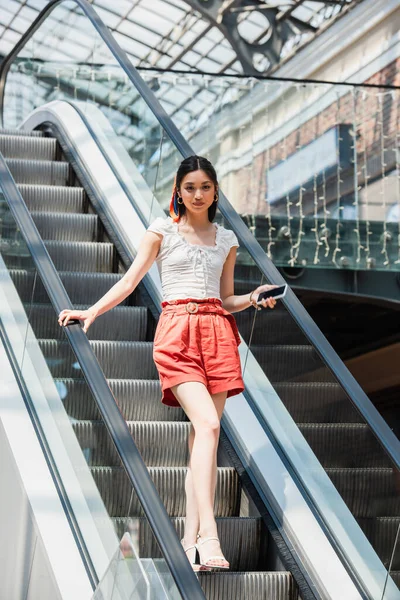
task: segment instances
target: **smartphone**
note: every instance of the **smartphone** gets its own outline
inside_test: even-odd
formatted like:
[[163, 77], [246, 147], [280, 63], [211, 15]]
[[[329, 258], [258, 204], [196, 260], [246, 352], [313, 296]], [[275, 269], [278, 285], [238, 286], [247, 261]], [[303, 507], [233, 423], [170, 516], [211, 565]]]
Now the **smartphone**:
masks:
[[283, 284], [285, 285], [279, 286], [268, 291], [263, 292], [259, 295], [257, 300], [257, 304], [261, 304], [261, 300], [269, 298], [272, 297], [272, 298], [277, 299], [284, 297], [287, 291], [288, 284]]

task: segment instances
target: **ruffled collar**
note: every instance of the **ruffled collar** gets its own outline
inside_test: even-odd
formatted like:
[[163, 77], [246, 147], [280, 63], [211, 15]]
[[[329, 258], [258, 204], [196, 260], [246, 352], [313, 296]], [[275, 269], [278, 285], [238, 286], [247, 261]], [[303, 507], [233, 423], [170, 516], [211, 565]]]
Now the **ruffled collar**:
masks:
[[220, 243], [220, 233], [222, 228], [218, 223], [214, 223], [216, 230], [215, 244], [212, 246], [200, 244], [195, 244], [188, 242], [184, 236], [179, 232], [178, 228], [178, 224], [173, 221], [171, 217], [167, 217], [170, 226], [173, 230], [176, 235], [189, 247], [198, 249], [215, 251], [219, 249]]

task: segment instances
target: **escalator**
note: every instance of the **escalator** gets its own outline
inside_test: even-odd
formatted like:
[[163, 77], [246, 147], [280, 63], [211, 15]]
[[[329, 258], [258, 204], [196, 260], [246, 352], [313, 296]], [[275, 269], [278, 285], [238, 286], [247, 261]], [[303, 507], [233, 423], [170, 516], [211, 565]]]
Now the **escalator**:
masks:
[[[299, 598], [340, 598], [396, 598], [400, 581], [400, 509], [397, 441], [292, 293], [275, 311], [246, 310], [235, 315], [244, 342], [240, 347], [246, 389], [244, 399], [227, 402], [219, 451], [216, 511], [222, 546], [233, 569], [227, 573], [202, 573], [198, 576], [207, 598]], [[95, 302], [122, 275], [132, 259], [123, 221], [113, 222], [101, 208], [97, 197], [105, 190], [95, 189], [61, 128], [53, 123], [50, 105], [41, 112], [25, 112], [21, 130], [2, 130], [0, 149], [28, 207], [74, 307]], [[161, 406], [159, 385], [152, 357], [152, 341], [159, 309], [156, 288], [145, 282], [119, 307], [99, 318], [89, 331], [90, 343], [178, 534], [183, 532], [184, 487], [188, 425], [182, 412]], [[11, 243], [15, 232], [2, 216], [3, 255], [85, 457], [118, 537], [127, 529], [137, 538], [140, 557], [157, 559], [163, 555], [137, 500], [82, 373], [83, 367], [75, 357], [62, 329], [58, 325], [49, 294], [27, 264], [32, 258], [16, 243]], [[155, 199], [165, 194], [170, 182], [166, 175], [184, 154], [194, 153], [153, 98], [135, 70], [121, 58], [120, 63], [132, 81], [132, 102], [139, 104], [136, 128], [154, 132], [148, 148], [144, 147], [139, 178], [135, 151], [112, 166], [144, 226], [157, 215]], [[219, 221], [236, 232], [240, 242], [235, 278], [235, 294], [244, 294], [264, 282], [280, 283], [280, 276], [224, 196]], [[291, 509], [291, 485], [295, 486], [354, 586], [354, 596], [336, 595], [319, 583], [335, 564], [323, 565], [319, 573], [305, 558], [315, 532], [295, 530], [290, 519], [304, 520], [299, 504]], [[273, 459], [264, 446], [249, 452], [251, 436], [244, 443], [244, 407], [250, 407], [254, 418], [287, 470], [270, 475], [267, 486], [262, 468], [268, 469]], [[111, 126], [101, 150], [103, 156], [109, 146], [116, 155]], [[98, 115], [93, 119], [81, 114], [94, 138]], [[117, 51], [104, 31], [101, 40]], [[313, 548], [328, 561], [325, 547]], [[274, 485], [285, 492], [278, 503]], [[136, 182], [135, 194], [128, 189], [130, 178]], [[156, 121], [161, 123], [158, 137], [154, 135]], [[84, 19], [93, 13], [85, 7]], [[116, 165], [125, 169], [125, 180]]]
[[[152, 359], [152, 339], [155, 328], [154, 318], [141, 297], [140, 286], [124, 303], [97, 320], [87, 333], [92, 347], [164, 504], [180, 537], [183, 533], [183, 516], [185, 512], [184, 479], [188, 457], [187, 442], [189, 424], [182, 410], [168, 408], [160, 402], [161, 395], [157, 372]], [[69, 164], [64, 160], [56, 140], [38, 132], [26, 136], [20, 131], [1, 131], [0, 136], [0, 149], [75, 308], [92, 304], [121, 277], [121, 264], [114, 246], [109, 240], [98, 217], [93, 211], [84, 190], [79, 184]], [[140, 557], [158, 559], [161, 554], [142, 515], [140, 504], [137, 499], [133, 499], [131, 486], [96, 408], [70, 346], [57, 322], [55, 311], [43, 286], [38, 281], [32, 294], [32, 275], [27, 268], [28, 259], [11, 245], [8, 251], [4, 247], [3, 256], [58, 389], [91, 472], [119, 538], [127, 531], [139, 532], [138, 539]], [[227, 573], [200, 573], [199, 578], [207, 598], [228, 598], [228, 593], [236, 598], [266, 598], [271, 594], [278, 600], [294, 600], [298, 598], [298, 588], [290, 572], [267, 570], [269, 548], [272, 544], [260, 514], [250, 514], [249, 503], [242, 490], [238, 474], [221, 446], [216, 491], [216, 514], [221, 541], [233, 570]], [[3, 241], [13, 238], [12, 228], [6, 232], [3, 213]]]

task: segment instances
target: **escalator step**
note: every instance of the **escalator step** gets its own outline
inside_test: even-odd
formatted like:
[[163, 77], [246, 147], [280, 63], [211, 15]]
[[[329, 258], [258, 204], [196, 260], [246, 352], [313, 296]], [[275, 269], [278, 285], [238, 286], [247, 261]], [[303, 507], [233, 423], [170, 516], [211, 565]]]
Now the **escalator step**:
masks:
[[66, 186], [69, 176], [70, 168], [68, 162], [43, 161], [20, 159], [6, 159], [7, 164], [16, 183], [49, 185]]
[[[397, 533], [400, 526], [400, 517], [379, 517], [377, 518], [359, 518], [358, 522], [367, 537], [387, 569], [389, 567], [396, 540]], [[398, 540], [398, 550], [394, 554], [392, 565], [392, 570], [400, 570], [400, 540]]]
[[18, 184], [19, 190], [26, 204], [31, 211], [47, 211], [65, 213], [82, 213], [84, 210], [84, 199], [85, 197], [83, 188], [75, 187], [56, 186], [46, 185], [40, 185]]
[[262, 345], [266, 344], [271, 345], [284, 345], [288, 344], [307, 345], [308, 341], [302, 332], [296, 325], [292, 318], [286, 310], [277, 307], [273, 310], [268, 310], [263, 312], [255, 311], [252, 309], [239, 312], [234, 315], [240, 332], [247, 345], [251, 337], [251, 345]]
[[342, 468], [367, 467], [371, 468], [384, 467], [390, 467], [390, 462], [386, 454], [369, 428], [366, 424], [342, 423], [326, 424], [308, 424], [298, 424], [299, 428], [320, 462], [324, 467], [335, 468]]
[[[90, 341], [93, 350], [107, 378], [126, 378], [157, 379], [158, 375], [152, 356], [153, 342], [100, 341]], [[77, 363], [68, 342], [55, 340], [48, 340], [42, 339], [39, 343], [53, 377], [82, 378], [80, 367]]]
[[[115, 397], [120, 410], [125, 419], [129, 421], [187, 421], [184, 411], [180, 408], [169, 407], [161, 403], [161, 390], [159, 380], [109, 379], [108, 382]], [[94, 420], [100, 418], [85, 380], [56, 378], [56, 385], [63, 400], [66, 411], [72, 418], [81, 420]]]
[[[142, 306], [134, 307], [119, 306], [98, 317], [91, 326], [88, 332], [88, 339], [120, 341], [118, 340], [133, 341], [144, 341], [146, 338], [148, 309]], [[65, 333], [58, 323], [57, 316], [52, 306], [48, 304], [26, 304], [25, 308], [28, 315], [30, 323], [37, 337], [40, 338], [65, 340]], [[87, 306], [75, 305], [75, 308], [87, 308]]]
[[[59, 275], [61, 279], [69, 297], [74, 305], [83, 305], [88, 306], [94, 303], [102, 296], [116, 283], [122, 278], [122, 274], [112, 273], [68, 272], [60, 271]], [[30, 302], [34, 283], [34, 272], [21, 269], [11, 269], [10, 274], [21, 298], [22, 302]], [[49, 299], [39, 278], [35, 282], [34, 300], [36, 302], [48, 303]], [[136, 298], [136, 290], [132, 295], [123, 301], [121, 305], [126, 304], [131, 299]]]
[[[219, 536], [224, 553], [230, 564], [230, 571], [255, 571], [260, 569], [267, 563], [267, 546], [262, 519], [258, 517], [230, 517], [230, 518], [216, 518]], [[162, 558], [162, 554], [146, 519], [130, 517], [125, 518], [117, 517], [112, 520], [120, 540], [126, 531], [130, 532], [139, 549], [139, 555], [144, 558], [150, 557], [155, 558]], [[175, 517], [171, 519], [180, 540], [184, 533], [184, 517]]]
[[225, 572], [200, 572], [198, 576], [207, 600], [249, 599], [254, 600], [298, 600], [299, 596], [298, 589], [290, 572], [251, 572], [247, 573], [239, 572]]
[[[128, 421], [127, 424], [142, 457], [147, 466], [164, 467], [177, 467], [186, 466], [188, 462], [188, 439], [190, 427], [189, 422], [158, 422], [154, 421], [148, 422], [134, 422]], [[102, 421], [82, 421], [73, 425], [73, 426], [81, 447], [85, 449], [86, 460], [92, 466], [119, 466], [120, 458]]]
[[[92, 467], [91, 471], [109, 514], [113, 517], [130, 516], [143, 516], [141, 507], [135, 493], [132, 493], [132, 488], [125, 471], [122, 467]], [[186, 472], [186, 467], [149, 467], [149, 473], [164, 504], [168, 513], [172, 517], [185, 515], [186, 497], [184, 487]], [[238, 516], [240, 501], [240, 489], [238, 475], [234, 468], [218, 467], [217, 472], [217, 477], [215, 503], [215, 516]]]
[[295, 379], [298, 381], [331, 381], [332, 377], [327, 368], [325, 367], [317, 353], [312, 346], [285, 345], [265, 346], [252, 346], [251, 350], [271, 382], [287, 381]]
[[288, 382], [279, 382], [274, 384], [274, 388], [291, 415], [295, 422], [300, 423], [324, 422], [331, 423], [336, 422], [343, 423], [362, 422], [362, 419], [358, 412], [353, 406], [339, 384], [327, 382], [298, 382], [294, 383]]
[[5, 158], [14, 158], [29, 159], [53, 161], [56, 160], [57, 148], [57, 141], [55, 138], [32, 136], [19, 136], [3, 134], [0, 137], [0, 151]]
[[91, 214], [81, 214], [42, 212], [32, 211], [31, 215], [43, 240], [55, 240], [75, 242], [74, 241], [94, 242], [98, 240], [98, 219], [97, 215]]
[[45, 241], [46, 247], [57, 269], [58, 270], [80, 271], [109, 272], [113, 271], [114, 246], [110, 243], [79, 242]]
[[400, 516], [400, 496], [398, 492], [399, 482], [399, 478], [392, 468], [377, 468], [341, 469], [327, 468], [326, 472], [339, 492], [352, 513], [356, 518], [361, 517], [375, 517]]
[[5, 129], [0, 128], [0, 135], [10, 135], [21, 136], [44, 137], [44, 132], [37, 130], [32, 131], [28, 131], [21, 129], [15, 129], [3, 128]]

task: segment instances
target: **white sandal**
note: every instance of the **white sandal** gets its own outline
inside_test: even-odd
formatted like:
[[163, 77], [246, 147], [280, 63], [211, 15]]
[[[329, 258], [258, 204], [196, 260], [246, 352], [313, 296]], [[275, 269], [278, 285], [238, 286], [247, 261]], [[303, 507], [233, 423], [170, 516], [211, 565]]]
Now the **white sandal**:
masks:
[[[197, 552], [198, 552], [197, 545], [195, 544], [185, 547], [182, 538], [181, 543], [188, 559], [192, 567], [195, 572], [209, 570], [207, 567], [196, 562]], [[193, 560], [191, 560], [190, 555], [189, 557], [188, 552], [193, 549], [195, 550]]]
[[[202, 540], [200, 535], [198, 535], [198, 544], [195, 545], [199, 554], [200, 561], [200, 565], [209, 569], [229, 569], [230, 567], [229, 563], [223, 555], [216, 555], [210, 556], [204, 561], [202, 556], [201, 547], [202, 546], [209, 541], [214, 540], [220, 542], [219, 537], [209, 537]], [[227, 566], [214, 564], [209, 564], [210, 561], [214, 561], [216, 560], [226, 561], [228, 564]]]

